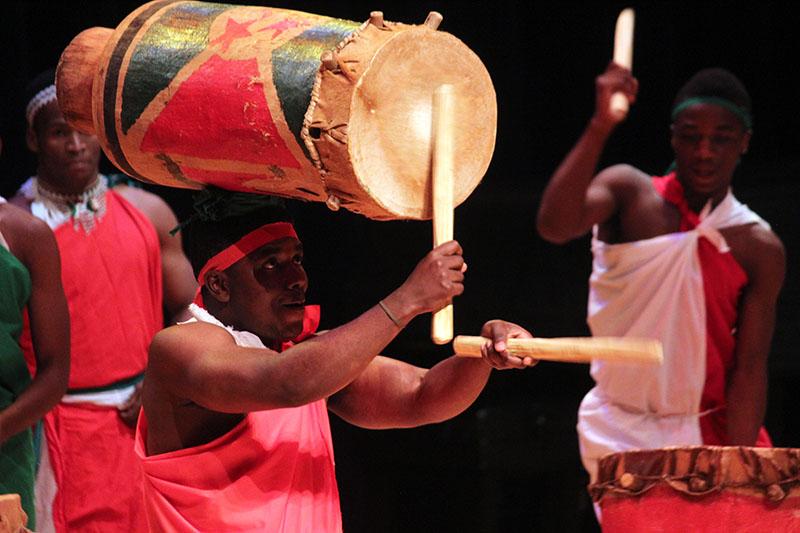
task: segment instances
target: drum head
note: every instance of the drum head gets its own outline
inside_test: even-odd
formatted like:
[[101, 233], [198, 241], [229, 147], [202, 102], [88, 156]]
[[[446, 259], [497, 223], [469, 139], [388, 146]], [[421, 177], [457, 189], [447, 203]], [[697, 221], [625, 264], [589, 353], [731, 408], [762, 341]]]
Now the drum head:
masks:
[[465, 44], [450, 34], [423, 27], [415, 27], [399, 33], [380, 48], [359, 80], [353, 95], [348, 130], [350, 157], [358, 182], [379, 205], [399, 218], [428, 219], [432, 217], [431, 176], [432, 148], [432, 103], [434, 91], [442, 84], [452, 84], [455, 89], [455, 118], [454, 205], [462, 203], [480, 182], [488, 167], [494, 150], [497, 116], [496, 96], [489, 74], [480, 60]]

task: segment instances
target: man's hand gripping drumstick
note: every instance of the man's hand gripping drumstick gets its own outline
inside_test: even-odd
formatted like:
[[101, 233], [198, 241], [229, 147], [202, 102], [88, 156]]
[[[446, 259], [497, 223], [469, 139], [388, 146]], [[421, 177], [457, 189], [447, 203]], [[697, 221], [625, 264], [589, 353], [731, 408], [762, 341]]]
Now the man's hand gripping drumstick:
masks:
[[529, 356], [512, 353], [508, 346], [515, 342], [532, 338], [531, 333], [516, 324], [500, 320], [492, 320], [483, 324], [480, 337], [468, 337], [475, 340], [470, 346], [469, 355], [459, 352], [459, 339], [468, 338], [459, 335], [454, 342], [454, 351], [458, 356], [482, 357], [484, 361], [494, 368], [498, 369], [519, 368], [524, 368], [535, 365], [539, 360]]

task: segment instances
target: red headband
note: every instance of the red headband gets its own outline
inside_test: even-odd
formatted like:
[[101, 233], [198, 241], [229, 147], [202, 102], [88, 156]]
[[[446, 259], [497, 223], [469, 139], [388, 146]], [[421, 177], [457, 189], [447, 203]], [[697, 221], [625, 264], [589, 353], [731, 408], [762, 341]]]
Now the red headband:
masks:
[[200, 271], [197, 278], [202, 287], [206, 275], [209, 270], [214, 269], [222, 271], [228, 268], [255, 250], [269, 243], [285, 237], [298, 237], [292, 224], [288, 222], [277, 222], [265, 225], [247, 234], [234, 244], [223, 250], [209, 259]]

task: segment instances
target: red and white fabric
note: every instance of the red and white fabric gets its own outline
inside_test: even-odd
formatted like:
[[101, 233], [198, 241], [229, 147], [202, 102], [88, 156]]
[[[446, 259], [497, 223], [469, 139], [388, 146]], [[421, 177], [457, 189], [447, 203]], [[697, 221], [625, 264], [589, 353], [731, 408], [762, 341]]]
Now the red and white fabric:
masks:
[[[594, 362], [590, 369], [596, 385], [585, 397], [580, 406], [577, 425], [582, 461], [594, 482], [597, 460], [607, 453], [685, 445], [720, 444], [724, 439], [724, 396], [727, 373], [733, 362], [737, 302], [748, 277], [735, 261], [719, 229], [754, 223], [768, 225], [759, 216], [738, 201], [729, 190], [723, 201], [712, 210], [709, 204], [693, 222], [688, 206], [676, 204], [683, 214], [682, 231], [622, 244], [608, 244], [598, 239], [596, 227], [592, 241], [593, 265], [587, 314], [592, 334], [596, 336], [649, 337], [663, 341], [664, 361], [662, 366]], [[684, 198], [679, 183], [673, 175], [654, 179], [654, 188], [673, 204]], [[768, 437], [762, 428], [759, 445], [770, 445]]]

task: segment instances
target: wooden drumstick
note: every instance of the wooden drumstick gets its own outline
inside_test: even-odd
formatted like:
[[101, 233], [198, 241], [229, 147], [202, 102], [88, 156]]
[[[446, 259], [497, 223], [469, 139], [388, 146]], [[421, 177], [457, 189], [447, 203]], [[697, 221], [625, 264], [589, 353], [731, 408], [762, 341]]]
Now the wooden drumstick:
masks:
[[[507, 339], [508, 352], [520, 358], [529, 357], [541, 360], [580, 363], [588, 363], [594, 360], [615, 362], [661, 364], [663, 359], [662, 343], [658, 340], [643, 338], [605, 337], [568, 337], [563, 338], [541, 338]], [[479, 336], [457, 336], [452, 344], [456, 355], [466, 357], [481, 357], [480, 349], [489, 339]]]
[[[432, 169], [432, 183], [434, 247], [453, 239], [454, 209], [453, 191], [454, 187], [453, 175], [454, 167], [454, 113], [455, 101], [454, 86], [445, 83], [436, 89], [433, 96], [432, 117], [432, 140], [433, 146]], [[445, 344], [453, 340], [453, 304], [449, 305], [433, 314], [431, 336], [434, 343]]]
[[[613, 62], [632, 71], [634, 25], [635, 17], [633, 8], [626, 8], [619, 15], [616, 23], [614, 45]], [[620, 92], [612, 94], [610, 105], [611, 112], [620, 119], [627, 115], [629, 107], [629, 103], [626, 95]]]

